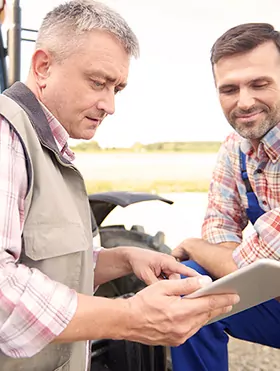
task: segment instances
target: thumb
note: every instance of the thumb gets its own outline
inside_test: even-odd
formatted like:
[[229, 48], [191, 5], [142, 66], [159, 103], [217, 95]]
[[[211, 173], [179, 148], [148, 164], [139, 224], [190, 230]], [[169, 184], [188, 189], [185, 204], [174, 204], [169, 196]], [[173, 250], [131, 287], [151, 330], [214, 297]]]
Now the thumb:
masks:
[[178, 280], [166, 280], [162, 281], [156, 284], [160, 286], [164, 294], [168, 296], [184, 296], [189, 294], [205, 286], [209, 285], [212, 281], [211, 277], [204, 275], [192, 277], [187, 278]]
[[189, 256], [185, 249], [180, 245], [174, 249], [171, 253], [172, 256], [179, 261], [189, 260]]
[[148, 267], [142, 272], [141, 279], [148, 285], [150, 285], [159, 281], [152, 269], [149, 267]]

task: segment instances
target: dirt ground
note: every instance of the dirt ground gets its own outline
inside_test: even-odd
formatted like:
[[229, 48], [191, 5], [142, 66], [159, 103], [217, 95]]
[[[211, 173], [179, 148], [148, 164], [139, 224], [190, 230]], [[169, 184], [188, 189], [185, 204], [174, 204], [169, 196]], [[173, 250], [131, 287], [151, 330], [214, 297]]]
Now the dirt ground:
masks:
[[252, 343], [246, 342], [231, 338], [229, 342], [229, 371], [271, 371], [280, 370], [280, 350], [267, 347]]

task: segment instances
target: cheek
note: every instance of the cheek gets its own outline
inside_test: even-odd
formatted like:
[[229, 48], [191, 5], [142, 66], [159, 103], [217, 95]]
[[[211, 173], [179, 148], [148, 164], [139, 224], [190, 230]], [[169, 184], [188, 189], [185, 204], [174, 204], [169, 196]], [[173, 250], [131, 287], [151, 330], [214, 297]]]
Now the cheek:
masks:
[[69, 110], [67, 110], [76, 116], [79, 115], [83, 116], [88, 110], [89, 112], [90, 105], [90, 101], [85, 98], [82, 94], [75, 93], [70, 96], [69, 94], [68, 97], [68, 106]]
[[280, 101], [280, 94], [275, 92], [271, 92], [273, 91], [269, 92], [263, 93], [258, 94], [257, 98], [259, 102], [263, 102], [262, 103], [270, 108], [272, 108], [279, 107]]
[[77, 102], [81, 108], [81, 109], [86, 111], [87, 110], [92, 109], [92, 107], [96, 106], [97, 102], [97, 95], [95, 92], [91, 91], [82, 91], [77, 97], [76, 95]]
[[227, 98], [220, 97], [219, 99], [221, 107], [226, 117], [227, 116], [228, 116], [234, 107], [234, 103], [233, 100], [227, 97]]
[[74, 76], [72, 81], [70, 77], [67, 81], [63, 80], [63, 85], [61, 86], [61, 90], [62, 100], [64, 100], [65, 105], [67, 108], [68, 112], [75, 112], [82, 111], [84, 105], [85, 106], [85, 88]]

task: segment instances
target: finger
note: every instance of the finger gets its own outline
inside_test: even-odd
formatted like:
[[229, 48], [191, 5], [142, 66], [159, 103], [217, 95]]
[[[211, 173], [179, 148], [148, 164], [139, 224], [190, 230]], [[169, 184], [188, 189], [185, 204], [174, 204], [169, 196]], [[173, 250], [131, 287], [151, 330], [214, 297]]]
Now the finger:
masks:
[[231, 305], [229, 306], [223, 307], [215, 310], [211, 312], [209, 313], [211, 314], [208, 314], [207, 322], [215, 318], [216, 317], [221, 315], [227, 313], [231, 312], [233, 308], [233, 305]]
[[188, 254], [185, 250], [180, 244], [179, 246], [174, 249], [171, 253], [171, 255], [180, 261], [188, 260], [189, 259], [189, 255]]
[[228, 313], [232, 310], [232, 306], [228, 306], [228, 307], [221, 308], [211, 312], [200, 314], [196, 317], [192, 327], [190, 329], [189, 324], [189, 320], [186, 324], [186, 330], [185, 341], [192, 336], [204, 326], [211, 320], [223, 314]]
[[174, 295], [178, 296], [187, 295], [197, 290], [202, 287], [206, 286], [208, 284], [212, 282], [211, 278], [207, 276], [203, 276], [199, 275], [199, 276], [192, 277], [178, 280], [164, 280], [158, 283], [158, 288], [156, 288], [166, 295], [170, 296]]
[[215, 311], [219, 311], [223, 310], [227, 307], [234, 305], [238, 303], [240, 299], [238, 295], [234, 294], [219, 294], [215, 295], [210, 295], [194, 299], [187, 298], [183, 298], [183, 301], [187, 300], [196, 300], [192, 302], [194, 303], [188, 302], [186, 305], [186, 309], [187, 307], [189, 311], [190, 309], [190, 305], [193, 306], [193, 310], [197, 313], [208, 313], [209, 317], [212, 316], [213, 311], [215, 316]]
[[200, 328], [200, 327], [204, 326], [210, 321], [221, 315], [232, 312], [233, 306], [227, 306], [202, 314], [200, 314], [197, 318], [198, 322], [196, 327]]
[[179, 262], [174, 259], [170, 259], [170, 260], [164, 262], [164, 264], [163, 271], [173, 273], [175, 273], [190, 277], [196, 276], [200, 276], [200, 274], [198, 272], [191, 268], [186, 266], [183, 264]]
[[180, 274], [174, 273], [173, 273], [169, 275], [168, 278], [170, 280], [180, 280], [181, 278]]
[[142, 277], [143, 281], [148, 285], [150, 285], [159, 281], [159, 278], [157, 278], [154, 272], [149, 268], [147, 270], [143, 272]]

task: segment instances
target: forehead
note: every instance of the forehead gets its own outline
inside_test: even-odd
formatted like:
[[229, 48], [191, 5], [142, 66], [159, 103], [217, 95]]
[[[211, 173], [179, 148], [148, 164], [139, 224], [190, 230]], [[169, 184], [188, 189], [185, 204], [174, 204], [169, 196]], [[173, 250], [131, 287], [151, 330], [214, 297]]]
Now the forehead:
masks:
[[267, 76], [273, 79], [279, 75], [280, 61], [280, 54], [275, 44], [269, 41], [248, 52], [221, 58], [214, 66], [214, 73], [217, 87], [223, 84], [239, 84], [248, 82], [261, 76]]
[[90, 73], [91, 71], [102, 70], [107, 73], [116, 75], [115, 78], [121, 78], [126, 79], [128, 74], [130, 58], [124, 47], [118, 39], [113, 35], [107, 32], [100, 30], [96, 30], [85, 33], [82, 38], [79, 46], [73, 54], [76, 63], [80, 65], [85, 70]]

